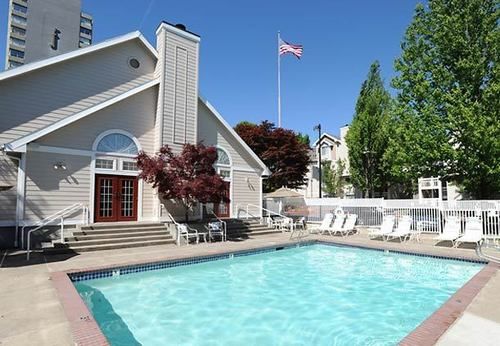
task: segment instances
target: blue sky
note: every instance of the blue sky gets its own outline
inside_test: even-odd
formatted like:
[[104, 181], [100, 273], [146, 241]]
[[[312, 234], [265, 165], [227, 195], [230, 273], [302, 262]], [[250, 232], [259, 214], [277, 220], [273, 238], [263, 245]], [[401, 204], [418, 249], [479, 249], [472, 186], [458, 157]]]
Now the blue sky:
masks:
[[[320, 121], [325, 131], [338, 135], [340, 126], [351, 122], [361, 83], [365, 79], [371, 62], [378, 58], [387, 87], [393, 74], [393, 62], [400, 52], [400, 43], [418, 0], [332, 0], [288, 1], [240, 0], [226, 1], [107, 0], [82, 0], [82, 8], [93, 15], [95, 24], [94, 35], [95, 42], [135, 30], [141, 30], [155, 46], [154, 30], [162, 20], [174, 23], [185, 23], [187, 29], [201, 35], [200, 62], [200, 91], [232, 125], [242, 120], [257, 122], [266, 119], [277, 123], [277, 43], [276, 34], [279, 29], [284, 40], [304, 45], [304, 55], [300, 61], [290, 55], [282, 58], [282, 104], [283, 126], [313, 135], [312, 127]], [[0, 37], [5, 38], [8, 0], [0, 0]], [[5, 43], [4, 39], [0, 44], [1, 63], [4, 63]]]

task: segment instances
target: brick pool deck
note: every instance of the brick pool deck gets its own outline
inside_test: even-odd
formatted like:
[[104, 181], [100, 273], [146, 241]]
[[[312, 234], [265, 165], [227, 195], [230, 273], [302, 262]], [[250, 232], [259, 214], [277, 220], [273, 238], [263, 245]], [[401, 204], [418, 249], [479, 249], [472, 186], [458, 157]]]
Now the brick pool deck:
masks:
[[[76, 341], [80, 345], [92, 345], [105, 344], [92, 318], [82, 315], [83, 303], [75, 293], [65, 273], [91, 268], [99, 268], [207, 255], [294, 243], [290, 241], [288, 233], [253, 238], [239, 242], [215, 243], [178, 247], [170, 245], [128, 249], [112, 250], [71, 255], [58, 255], [44, 256], [36, 253], [30, 262], [26, 262], [24, 252], [2, 251], [0, 255], [0, 345], [74, 345]], [[440, 309], [425, 321], [401, 343], [407, 345], [469, 345], [473, 344], [494, 345], [500, 338], [500, 273], [498, 266], [490, 264], [463, 287]], [[438, 256], [478, 259], [473, 249], [454, 249], [443, 246], [434, 246], [430, 237], [424, 237], [422, 243], [411, 242], [402, 244], [395, 242], [384, 242], [370, 239], [362, 233], [344, 238], [327, 236], [307, 236], [305, 240], [320, 240], [355, 246], [367, 247], [417, 253], [423, 253]]]

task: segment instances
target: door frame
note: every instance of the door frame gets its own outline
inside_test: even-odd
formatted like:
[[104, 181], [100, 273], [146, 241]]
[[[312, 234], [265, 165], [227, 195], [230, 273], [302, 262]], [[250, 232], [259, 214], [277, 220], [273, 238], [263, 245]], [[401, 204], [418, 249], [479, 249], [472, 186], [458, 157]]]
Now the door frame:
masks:
[[232, 205], [231, 192], [232, 186], [231, 181], [224, 181], [225, 185], [227, 186], [226, 190], [227, 192], [227, 196], [229, 200], [229, 202], [226, 202], [226, 204], [227, 214], [221, 215], [218, 214], [219, 207], [220, 203], [214, 203], [214, 212], [217, 217], [223, 218], [227, 218], [231, 217], [231, 203]]
[[[94, 176], [95, 183], [94, 186], [94, 209], [93, 222], [116, 222], [133, 221], [137, 221], [139, 213], [138, 207], [139, 195], [139, 180], [137, 176], [126, 175], [108, 174], [103, 174], [96, 173]], [[98, 206], [100, 203], [100, 195], [99, 191], [97, 191], [100, 186], [99, 182], [99, 178], [105, 178], [107, 177], [113, 180], [112, 184], [118, 188], [121, 188], [121, 181], [125, 179], [133, 180], [133, 186], [135, 191], [134, 195], [133, 204], [133, 208], [134, 212], [132, 217], [121, 217], [120, 214], [121, 208], [119, 202], [115, 201], [113, 205], [113, 213], [116, 216], [112, 219], [108, 219], [108, 220], [101, 218], [97, 215], [97, 211], [99, 210]]]

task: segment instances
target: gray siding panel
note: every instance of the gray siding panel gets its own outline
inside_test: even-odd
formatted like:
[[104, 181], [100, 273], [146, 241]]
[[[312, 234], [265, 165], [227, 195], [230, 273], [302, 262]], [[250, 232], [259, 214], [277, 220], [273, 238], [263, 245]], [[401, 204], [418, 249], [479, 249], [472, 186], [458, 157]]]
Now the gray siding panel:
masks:
[[[17, 174], [18, 164], [13, 160], [12, 160], [0, 152], [0, 221], [12, 221], [16, 219]], [[7, 187], [11, 186], [11, 188]]]
[[[80, 203], [89, 204], [90, 196], [90, 157], [36, 152], [28, 151], [26, 163], [26, 186], [25, 219], [35, 221], [42, 219], [55, 213], [64, 208], [76, 203]], [[53, 163], [63, 161], [67, 165], [67, 170], [53, 170]], [[72, 216], [81, 220], [81, 214]]]
[[[152, 80], [156, 61], [138, 40], [134, 40], [62, 62], [1, 82], [0, 89], [0, 144], [9, 142], [43, 128], [69, 116], [91, 107]], [[141, 62], [140, 68], [136, 70], [128, 66], [128, 59], [133, 56]]]
[[253, 204], [249, 208], [249, 212], [250, 216], [255, 217], [260, 216], [260, 194], [260, 176], [256, 173], [236, 171], [233, 171], [233, 176], [232, 180], [233, 188], [233, 199], [232, 201], [234, 210], [234, 214], [241, 216], [246, 216], [246, 206], [249, 204]]
[[154, 129], [158, 87], [152, 87], [135, 95], [86, 117], [38, 139], [36, 143], [44, 145], [86, 150], [92, 150], [92, 145], [98, 135], [107, 130], [118, 129], [128, 131], [138, 139], [141, 145], [143, 150], [150, 153], [154, 152], [155, 136]]

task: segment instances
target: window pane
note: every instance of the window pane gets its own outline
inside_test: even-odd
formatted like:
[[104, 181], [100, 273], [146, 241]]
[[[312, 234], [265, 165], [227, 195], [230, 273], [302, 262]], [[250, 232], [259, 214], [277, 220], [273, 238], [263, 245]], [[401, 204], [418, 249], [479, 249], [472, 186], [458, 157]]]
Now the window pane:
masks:
[[97, 168], [104, 169], [113, 169], [113, 165], [114, 161], [113, 160], [105, 159], [96, 159], [95, 167]]
[[26, 34], [26, 30], [15, 26], [11, 26], [11, 31], [12, 33], [16, 33], [16, 34], [24, 36]]
[[129, 171], [137, 171], [138, 169], [137, 164], [136, 162], [128, 161], [123, 161], [122, 164], [122, 170]]
[[219, 175], [223, 178], [230, 178], [231, 174], [230, 170], [225, 170], [221, 169], [219, 172]]
[[10, 49], [9, 52], [10, 50], [10, 55], [14, 57], [23, 58], [24, 58], [24, 53], [25, 52], [14, 49]]
[[15, 37], [10, 37], [10, 43], [17, 46], [24, 47], [25, 45], [25, 41], [21, 39], [13, 38]]
[[27, 13], [27, 7], [14, 3], [13, 5], [13, 9], [16, 11], [24, 13]]
[[26, 24], [27, 22], [26, 18], [24, 18], [20, 16], [16, 15], [12, 15], [12, 17], [11, 18], [14, 23], [22, 24]]
[[92, 31], [86, 28], [80, 27], [80, 33], [82, 33], [90, 36], [92, 35]]
[[217, 163], [220, 164], [226, 165], [230, 165], [230, 161], [229, 157], [226, 152], [222, 149], [218, 148], [217, 151]]
[[138, 149], [133, 140], [127, 136], [122, 134], [114, 133], [115, 134], [110, 134], [104, 137], [99, 143], [97, 147], [97, 151], [102, 152], [111, 153], [115, 153], [130, 154], [134, 155], [138, 154]]

